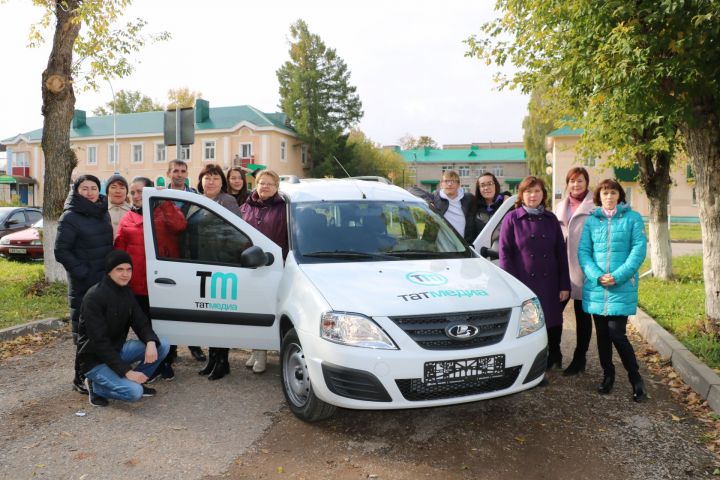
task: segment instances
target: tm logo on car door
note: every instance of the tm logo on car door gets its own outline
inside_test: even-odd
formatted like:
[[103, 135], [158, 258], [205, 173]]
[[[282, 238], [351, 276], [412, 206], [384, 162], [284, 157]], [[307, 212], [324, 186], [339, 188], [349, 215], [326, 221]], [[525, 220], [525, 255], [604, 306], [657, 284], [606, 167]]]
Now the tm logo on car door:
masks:
[[210, 278], [210, 290], [209, 295], [211, 299], [229, 300], [237, 300], [238, 292], [238, 279], [235, 273], [230, 272], [226, 273], [220, 272], [197, 271], [196, 276], [200, 277], [200, 298], [207, 298], [207, 279]]

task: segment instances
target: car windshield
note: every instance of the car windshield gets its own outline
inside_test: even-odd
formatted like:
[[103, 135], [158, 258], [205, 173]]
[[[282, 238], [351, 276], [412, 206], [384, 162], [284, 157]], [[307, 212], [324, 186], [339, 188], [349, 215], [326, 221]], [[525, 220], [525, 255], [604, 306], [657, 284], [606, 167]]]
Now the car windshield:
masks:
[[472, 257], [473, 253], [444, 220], [422, 202], [340, 201], [294, 203], [291, 209], [291, 220], [292, 248], [300, 263], [344, 262], [415, 259], [454, 258]]
[[41, 219], [32, 225], [33, 228], [42, 229], [43, 227], [43, 219]]

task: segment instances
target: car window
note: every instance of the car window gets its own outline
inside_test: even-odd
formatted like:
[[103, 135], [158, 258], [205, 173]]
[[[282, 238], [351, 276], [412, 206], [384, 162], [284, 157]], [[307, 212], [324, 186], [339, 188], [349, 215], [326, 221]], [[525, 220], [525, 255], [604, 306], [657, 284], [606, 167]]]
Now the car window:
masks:
[[27, 210], [26, 212], [29, 219], [29, 223], [33, 223], [33, 224], [42, 219], [42, 213], [39, 212], [34, 210]]
[[22, 225], [26, 224], [26, 220], [25, 215], [23, 210], [15, 212], [7, 219], [7, 223], [8, 222], [15, 220], [17, 222], [16, 225]]
[[151, 202], [151, 217], [153, 225], [153, 238], [158, 259], [202, 263], [233, 265], [239, 265], [242, 252], [253, 244], [251, 240], [233, 225], [213, 212], [195, 203], [180, 201], [169, 201], [154, 197]]
[[305, 202], [293, 205], [291, 217], [291, 234], [292, 248], [298, 258], [308, 262], [330, 261], [397, 260], [407, 258], [449, 258], [472, 255], [463, 242], [441, 217], [429, 209], [425, 203], [391, 202], [326, 201], [322, 202]]

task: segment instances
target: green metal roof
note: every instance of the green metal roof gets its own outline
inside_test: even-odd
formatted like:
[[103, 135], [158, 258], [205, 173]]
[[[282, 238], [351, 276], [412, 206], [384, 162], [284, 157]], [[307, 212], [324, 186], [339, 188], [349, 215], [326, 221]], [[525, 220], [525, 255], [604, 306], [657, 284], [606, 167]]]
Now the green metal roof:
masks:
[[[295, 133], [293, 129], [286, 125], [287, 116], [283, 113], [264, 113], [248, 105], [210, 108], [208, 118], [202, 122], [195, 124], [196, 133], [206, 130], [229, 129], [244, 121], [259, 127], [272, 127], [284, 130], [291, 134]], [[163, 135], [164, 111], [148, 112], [116, 115], [115, 121], [116, 136], [128, 136], [152, 134]], [[98, 137], [111, 137], [113, 133], [113, 115], [108, 116], [88, 117], [84, 126], [69, 129], [71, 139]], [[21, 134], [30, 141], [40, 141], [42, 136], [42, 128]], [[4, 139], [1, 143], [9, 143], [14, 142], [18, 135]]]
[[579, 136], [583, 134], [583, 129], [573, 129], [569, 127], [565, 126], [561, 128], [550, 132], [547, 136], [551, 137], [566, 136]]
[[421, 148], [410, 150], [402, 150], [397, 153], [401, 154], [406, 162], [412, 163], [416, 162], [421, 163], [455, 163], [520, 162], [524, 162], [526, 158], [525, 150], [521, 148], [509, 148], [487, 149], [474, 148], [468, 149], [443, 149]]
[[15, 178], [11, 176], [3, 175], [4, 176], [0, 176], [0, 184], [14, 184], [16, 183], [16, 179]]

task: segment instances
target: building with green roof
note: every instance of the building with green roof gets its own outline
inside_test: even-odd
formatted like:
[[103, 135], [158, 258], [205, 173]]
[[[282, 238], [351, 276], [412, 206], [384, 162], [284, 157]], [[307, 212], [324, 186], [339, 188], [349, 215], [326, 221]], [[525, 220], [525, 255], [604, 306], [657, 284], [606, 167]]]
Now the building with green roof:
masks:
[[[250, 169], [270, 168], [281, 174], [303, 176], [307, 162], [307, 148], [300, 141], [283, 113], [266, 113], [248, 105], [211, 108], [207, 100], [197, 99], [193, 114], [195, 137], [195, 143], [178, 148], [164, 144], [164, 112], [160, 111], [92, 117], [87, 117], [84, 111], [76, 110], [70, 130], [71, 145], [78, 158], [78, 164], [73, 174], [90, 173], [104, 180], [117, 171], [129, 180], [138, 175], [158, 180], [166, 174], [168, 160], [180, 158], [188, 162], [189, 180], [194, 187], [199, 173], [207, 163], [217, 163], [224, 167], [243, 165]], [[25, 185], [25, 203], [41, 204], [44, 169], [44, 158], [41, 146], [42, 128], [12, 136], [0, 141], [7, 149], [7, 175], [17, 180], [15, 184], [8, 183], [22, 199], [21, 185]], [[0, 186], [0, 198], [3, 198], [2, 184]]]
[[466, 148], [449, 148], [439, 149], [427, 147], [409, 150], [396, 149], [408, 165], [408, 173], [410, 181], [414, 180], [416, 184], [431, 191], [436, 189], [442, 177], [443, 172], [451, 169], [459, 173], [462, 187], [474, 194], [476, 179], [485, 172], [493, 173], [498, 179], [502, 188], [514, 192], [521, 180], [528, 175], [528, 167], [524, 148], [517, 148], [515, 143], [506, 148], [498, 148], [493, 144], [473, 144]]

